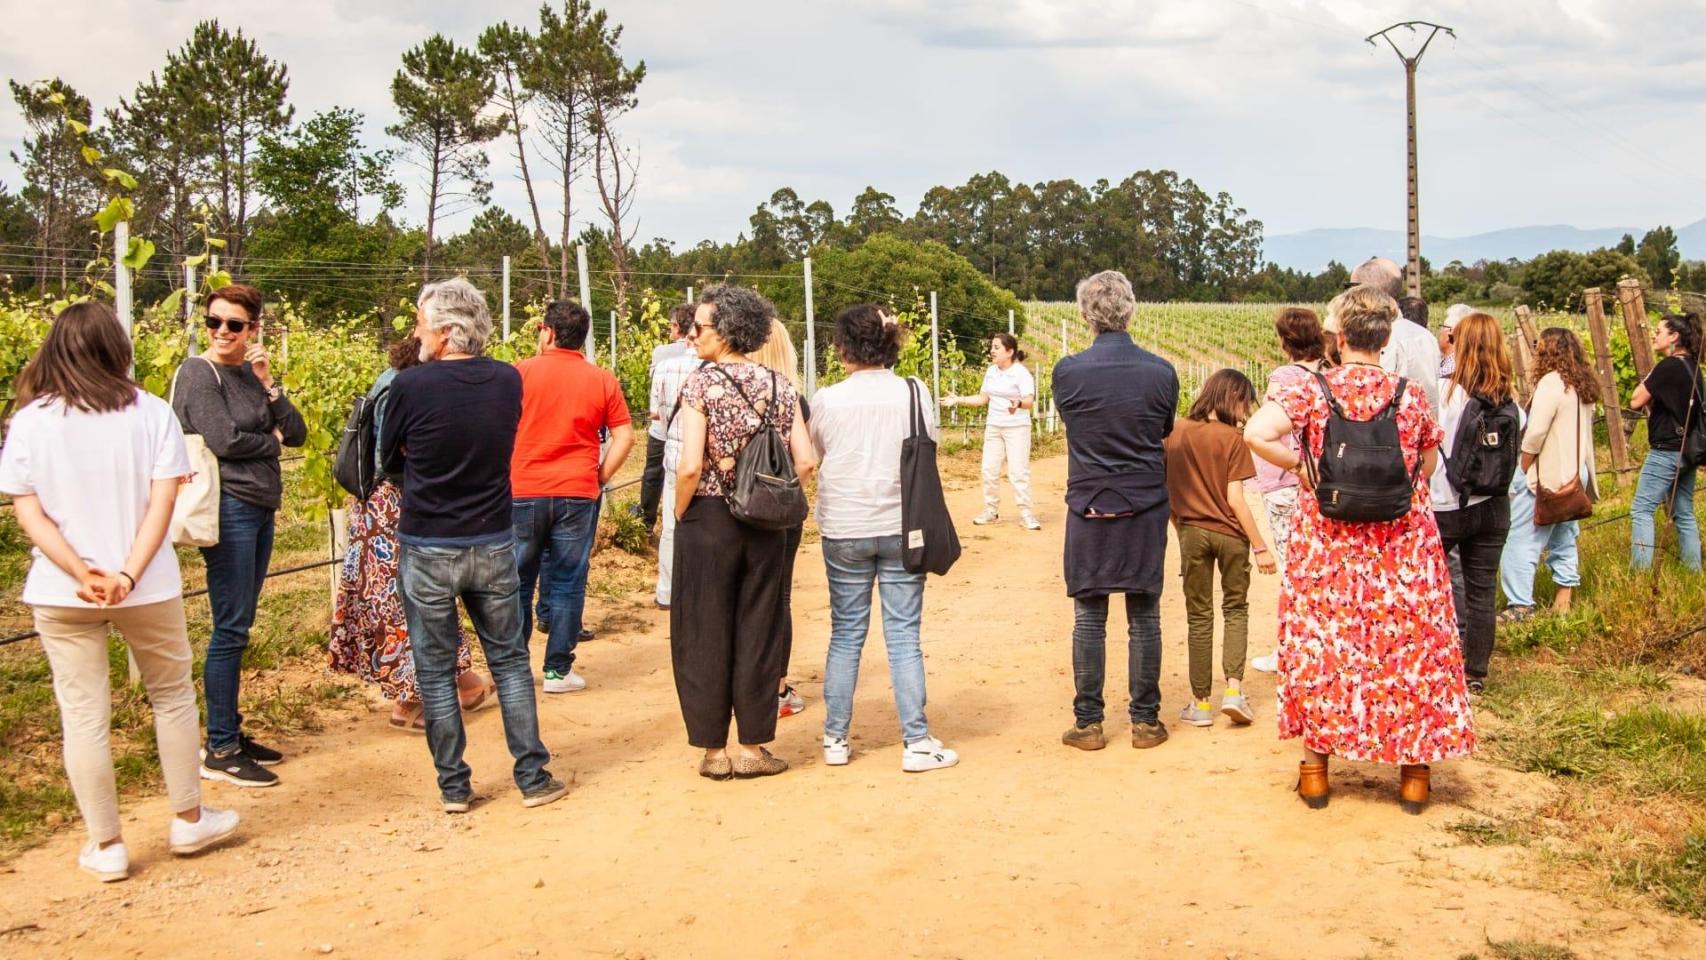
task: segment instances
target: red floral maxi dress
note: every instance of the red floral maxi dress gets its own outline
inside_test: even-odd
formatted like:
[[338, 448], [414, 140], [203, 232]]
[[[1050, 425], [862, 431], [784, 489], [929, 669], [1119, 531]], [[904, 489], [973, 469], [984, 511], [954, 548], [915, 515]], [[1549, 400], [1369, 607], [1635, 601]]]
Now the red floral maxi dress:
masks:
[[[1396, 521], [1376, 523], [1341, 522], [1322, 516], [1313, 493], [1300, 491], [1281, 595], [1277, 718], [1281, 738], [1302, 737], [1307, 749], [1353, 761], [1415, 765], [1468, 755], [1477, 747], [1447, 567], [1430, 502], [1428, 474], [1416, 473], [1410, 513]], [[1348, 419], [1369, 420], [1391, 399], [1399, 377], [1372, 366], [1355, 364], [1324, 373]], [[1312, 377], [1284, 387], [1274, 396], [1307, 444], [1309, 458], [1319, 459], [1329, 408], [1318, 381]], [[1444, 436], [1419, 385], [1410, 382], [1396, 416], [1405, 462], [1413, 472], [1424, 450], [1438, 447]]]

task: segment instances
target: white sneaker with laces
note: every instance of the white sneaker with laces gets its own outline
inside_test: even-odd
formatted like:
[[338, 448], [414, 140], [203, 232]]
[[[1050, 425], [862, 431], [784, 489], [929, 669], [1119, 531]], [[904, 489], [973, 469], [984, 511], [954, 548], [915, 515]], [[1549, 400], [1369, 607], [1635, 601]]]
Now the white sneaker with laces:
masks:
[[577, 692], [586, 689], [587, 681], [571, 669], [567, 674], [559, 674], [551, 669], [544, 672], [543, 686], [544, 692], [553, 694]]
[[190, 822], [174, 815], [169, 828], [169, 848], [172, 854], [183, 856], [198, 853], [225, 840], [234, 834], [240, 819], [235, 811], [215, 809], [204, 805], [201, 809], [201, 818], [195, 822]]
[[851, 750], [849, 741], [845, 738], [839, 738], [825, 735], [822, 742], [825, 764], [830, 765], [846, 765], [850, 759]]
[[944, 746], [941, 741], [933, 737], [928, 736], [920, 740], [907, 744], [903, 753], [903, 771], [908, 772], [922, 772], [954, 766], [960, 761], [957, 752]]
[[996, 510], [986, 508], [983, 512], [974, 517], [972, 521], [974, 525], [985, 525], [995, 523], [999, 521], [999, 514]]
[[1025, 530], [1036, 531], [1041, 529], [1041, 525], [1038, 519], [1030, 511], [1026, 511], [1021, 514], [1020, 524]]
[[78, 859], [79, 868], [102, 882], [122, 881], [128, 878], [128, 853], [125, 845], [122, 841], [102, 849], [95, 841], [88, 841], [81, 850]]
[[1256, 657], [1250, 661], [1251, 668], [1260, 672], [1269, 673], [1277, 673], [1277, 653]]

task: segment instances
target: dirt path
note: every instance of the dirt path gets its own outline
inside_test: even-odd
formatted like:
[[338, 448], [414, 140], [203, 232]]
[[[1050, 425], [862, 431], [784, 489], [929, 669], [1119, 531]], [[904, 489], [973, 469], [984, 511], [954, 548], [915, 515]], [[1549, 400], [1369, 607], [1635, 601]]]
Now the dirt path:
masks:
[[[1110, 723], [1110, 748], [1086, 755], [1057, 743], [1070, 718], [1070, 607], [1060, 581], [1062, 459], [1035, 465], [1044, 532], [966, 526], [967, 555], [948, 578], [930, 583], [925, 631], [932, 729], [964, 756], [957, 769], [912, 777], [899, 771], [898, 733], [879, 637], [871, 638], [855, 710], [854, 763], [828, 769], [817, 751], [827, 616], [820, 552], [808, 543], [798, 562], [796, 680], [811, 702], [804, 716], [783, 721], [776, 751], [796, 769], [771, 781], [716, 783], [699, 779], [677, 714], [664, 621], [638, 594], [622, 623], [582, 649], [587, 693], [541, 699], [541, 720], [557, 774], [575, 783], [567, 800], [530, 812], [518, 804], [495, 710], [471, 720], [469, 757], [486, 803], [460, 819], [438, 814], [424, 742], [387, 729], [382, 706], [295, 744], [280, 788], [257, 792], [210, 784], [209, 802], [242, 811], [244, 840], [196, 860], [173, 862], [163, 849], [164, 801], [131, 803], [126, 820], [135, 872], [130, 882], [99, 887], [72, 867], [80, 834], [67, 833], [0, 872], [0, 930], [35, 925], [0, 937], [4, 956], [270, 957], [325, 953], [357, 957], [697, 957], [814, 956], [1457, 957], [1515, 937], [1565, 945], [1588, 957], [1685, 956], [1698, 948], [1701, 926], [1654, 913], [1602, 907], [1530, 888], [1523, 853], [1461, 845], [1443, 827], [1470, 812], [1528, 809], [1544, 783], [1470, 761], [1436, 770], [1436, 803], [1419, 819], [1399, 813], [1394, 770], [1338, 764], [1331, 808], [1312, 813], [1290, 793], [1297, 756], [1272, 730], [1270, 677], [1247, 682], [1262, 715], [1253, 728], [1173, 729], [1173, 740], [1156, 751], [1130, 750], [1122, 718]], [[1163, 719], [1172, 720], [1186, 696], [1182, 602], [1175, 589], [1164, 598]], [[1255, 653], [1272, 637], [1275, 580], [1259, 578], [1252, 604]], [[1110, 644], [1110, 718], [1124, 717], [1124, 641]], [[976, 510], [976, 484], [956, 479], [951, 499], [962, 518]]]

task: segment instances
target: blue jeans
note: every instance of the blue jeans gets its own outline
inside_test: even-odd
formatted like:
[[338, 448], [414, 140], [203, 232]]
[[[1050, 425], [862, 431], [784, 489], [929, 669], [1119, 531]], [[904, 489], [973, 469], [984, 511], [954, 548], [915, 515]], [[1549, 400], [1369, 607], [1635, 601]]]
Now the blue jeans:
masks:
[[1701, 545], [1693, 498], [1697, 471], [1687, 470], [1677, 477], [1680, 458], [1680, 451], [1650, 450], [1641, 470], [1632, 504], [1632, 565], [1637, 569], [1649, 569], [1652, 565], [1657, 541], [1655, 533], [1655, 515], [1668, 498], [1675, 482], [1675, 496], [1670, 505], [1679, 553], [1684, 564], [1693, 572], [1701, 572]]
[[242, 720], [238, 710], [242, 659], [249, 641], [273, 546], [276, 511], [222, 495], [219, 506], [219, 543], [202, 549], [213, 627], [205, 658], [203, 679], [207, 713], [208, 746], [212, 753], [227, 753], [238, 746]]
[[1519, 470], [1513, 480], [1509, 497], [1511, 522], [1500, 566], [1500, 582], [1507, 606], [1534, 607], [1533, 589], [1535, 576], [1542, 554], [1557, 586], [1573, 588], [1580, 585], [1577, 543], [1580, 523], [1572, 521], [1542, 526], [1535, 526], [1536, 496], [1529, 491], [1524, 474]]
[[550, 755], [541, 741], [512, 543], [458, 547], [425, 547], [399, 543], [399, 581], [426, 724], [426, 736], [443, 798], [466, 799], [471, 795], [469, 766], [462, 760], [466, 739], [456, 681], [459, 632], [458, 598], [472, 622], [497, 688], [507, 744], [514, 761], [514, 782], [525, 793], [539, 789], [551, 779], [545, 767]]
[[573, 666], [575, 649], [582, 626], [590, 555], [598, 517], [598, 501], [594, 499], [539, 497], [513, 500], [514, 561], [519, 577], [524, 639], [532, 636], [535, 589], [538, 585], [539, 607], [548, 638], [543, 668], [566, 675]]
[[[1159, 676], [1161, 657], [1161, 638], [1158, 594], [1127, 593], [1125, 599], [1128, 628], [1128, 675], [1131, 722], [1150, 723], [1157, 721], [1160, 703]], [[1104, 720], [1103, 692], [1106, 664], [1106, 626], [1109, 609], [1109, 596], [1101, 595], [1076, 597], [1072, 652], [1075, 686], [1074, 711], [1076, 724], [1081, 727]]]
[[844, 738], [848, 735], [861, 654], [870, 626], [873, 581], [876, 585], [882, 608], [884, 638], [889, 661], [891, 681], [904, 742], [911, 743], [927, 737], [925, 672], [920, 640], [925, 574], [906, 572], [900, 535], [875, 538], [822, 540], [822, 550], [826, 566], [831, 607], [831, 629], [824, 682], [825, 736]]

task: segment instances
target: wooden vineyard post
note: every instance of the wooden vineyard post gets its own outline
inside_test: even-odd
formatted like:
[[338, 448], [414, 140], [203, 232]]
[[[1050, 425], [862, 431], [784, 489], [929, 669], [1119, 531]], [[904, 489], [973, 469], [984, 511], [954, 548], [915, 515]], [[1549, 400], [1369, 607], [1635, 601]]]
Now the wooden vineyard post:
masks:
[[1538, 344], [1538, 332], [1533, 320], [1532, 312], [1527, 305], [1519, 305], [1514, 309], [1519, 332], [1524, 340], [1532, 350]]
[[1588, 288], [1584, 293], [1595, 357], [1595, 362], [1601, 381], [1608, 438], [1613, 468], [1621, 482], [1621, 475], [1629, 469], [1629, 456], [1626, 436], [1623, 429], [1621, 401], [1610, 348], [1610, 335], [1603, 307], [1602, 291], [1598, 288]]
[[1532, 358], [1523, 334], [1519, 331], [1510, 334], [1513, 364], [1519, 400], [1525, 409], [1533, 392], [1533, 385], [1530, 372], [1533, 368]]
[[1646, 323], [1646, 309], [1640, 280], [1626, 278], [1618, 282], [1618, 298], [1638, 377], [1644, 380], [1655, 364], [1650, 336]]

